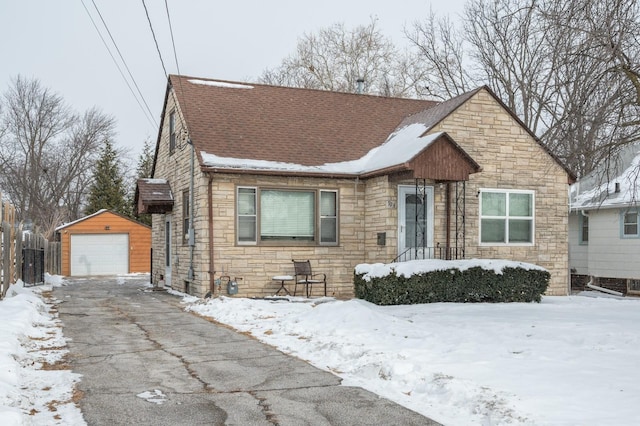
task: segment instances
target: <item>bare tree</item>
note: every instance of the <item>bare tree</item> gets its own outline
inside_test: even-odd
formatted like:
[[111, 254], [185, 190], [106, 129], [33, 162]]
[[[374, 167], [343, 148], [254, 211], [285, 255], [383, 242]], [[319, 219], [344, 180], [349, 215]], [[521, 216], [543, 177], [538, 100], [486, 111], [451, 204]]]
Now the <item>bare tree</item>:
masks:
[[373, 94], [392, 96], [400, 96], [411, 94], [413, 72], [408, 71], [413, 64], [411, 56], [399, 51], [391, 41], [380, 32], [376, 20], [372, 19], [367, 26], [359, 26], [352, 30], [347, 29], [344, 24], [336, 24], [321, 30], [316, 34], [305, 34], [299, 39], [296, 52], [283, 60], [277, 68], [265, 70], [259, 79], [262, 83], [347, 92], [356, 92], [358, 88], [358, 79], [364, 79], [363, 92]]
[[2, 98], [3, 109], [0, 118], [0, 185], [15, 206], [19, 220], [31, 219], [49, 238], [61, 220], [72, 220], [80, 217], [98, 148], [114, 131], [114, 120], [94, 108], [80, 116], [71, 111], [60, 96], [41, 86], [39, 80], [27, 80], [18, 76]]
[[437, 19], [433, 14], [424, 22], [416, 22], [406, 34], [427, 70], [430, 94], [445, 98], [467, 91], [470, 87], [486, 84], [504, 101], [543, 142], [579, 176], [584, 176], [614, 155], [618, 148], [638, 139], [638, 109], [640, 97], [640, 75], [638, 71], [638, 5], [631, 0], [469, 0], [459, 30], [446, 18]]
[[545, 138], [549, 146], [570, 164], [579, 176], [584, 176], [597, 169], [604, 170], [605, 177], [614, 157], [623, 147], [640, 140], [640, 121], [638, 117], [640, 102], [638, 80], [640, 45], [637, 36], [640, 26], [640, 11], [635, 1], [623, 0], [567, 0], [560, 2], [547, 2], [542, 12], [546, 26], [545, 31], [563, 55], [556, 70], [558, 105], [554, 119]]
[[424, 96], [445, 100], [461, 94], [475, 87], [480, 80], [472, 75], [469, 65], [469, 60], [464, 37], [448, 17], [438, 18], [432, 10], [424, 22], [417, 21], [410, 27], [405, 29], [405, 34], [412, 48], [416, 52], [414, 62], [417, 66], [413, 67], [415, 74], [413, 79], [416, 92]]

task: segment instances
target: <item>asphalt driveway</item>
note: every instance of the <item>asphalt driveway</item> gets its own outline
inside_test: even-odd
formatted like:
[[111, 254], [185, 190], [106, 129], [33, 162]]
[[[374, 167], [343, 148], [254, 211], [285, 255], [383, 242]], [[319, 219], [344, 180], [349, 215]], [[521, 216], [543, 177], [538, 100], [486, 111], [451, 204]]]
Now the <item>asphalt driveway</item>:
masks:
[[69, 361], [73, 371], [83, 375], [79, 388], [84, 395], [80, 403], [85, 419], [89, 425], [398, 425], [435, 425], [438, 424], [414, 412], [360, 388], [340, 386], [340, 378], [261, 343], [252, 338], [182, 310], [179, 297], [162, 292], [152, 291], [144, 285], [148, 278], [106, 277], [70, 280], [68, 286], [56, 288], [54, 294], [59, 301], [58, 309], [65, 337], [69, 340]]

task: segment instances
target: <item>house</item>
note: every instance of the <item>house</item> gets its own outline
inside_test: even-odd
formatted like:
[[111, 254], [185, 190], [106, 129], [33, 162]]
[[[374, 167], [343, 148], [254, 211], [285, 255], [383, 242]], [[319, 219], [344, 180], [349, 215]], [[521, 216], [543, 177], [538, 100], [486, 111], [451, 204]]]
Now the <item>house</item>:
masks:
[[70, 223], [61, 226], [56, 229], [57, 237], [61, 244], [61, 273], [65, 276], [88, 276], [136, 273], [149, 273], [151, 264], [150, 256], [151, 242], [151, 230], [148, 226], [109, 210], [103, 209], [92, 214]]
[[216, 281], [226, 276], [237, 282], [240, 296], [263, 296], [273, 294], [280, 284], [272, 277], [293, 274], [292, 260], [310, 260], [314, 271], [328, 274], [328, 295], [352, 298], [354, 266], [360, 263], [401, 261], [417, 258], [503, 258], [535, 263], [552, 272], [549, 294], [568, 294], [568, 185], [574, 178], [541, 144], [513, 113], [485, 86], [444, 102], [403, 99], [234, 82], [173, 75], [169, 76], [153, 168], [153, 179], [138, 184], [138, 211], [153, 214], [153, 280], [199, 296], [217, 292]]
[[623, 149], [619, 155], [608, 167], [600, 169], [571, 186], [571, 205], [569, 222], [570, 236], [569, 240], [572, 287], [574, 291], [583, 290], [587, 283], [625, 294], [640, 294], [640, 265], [638, 254], [640, 250], [640, 209], [637, 203], [640, 199], [639, 177], [640, 169], [640, 145], [634, 144]]

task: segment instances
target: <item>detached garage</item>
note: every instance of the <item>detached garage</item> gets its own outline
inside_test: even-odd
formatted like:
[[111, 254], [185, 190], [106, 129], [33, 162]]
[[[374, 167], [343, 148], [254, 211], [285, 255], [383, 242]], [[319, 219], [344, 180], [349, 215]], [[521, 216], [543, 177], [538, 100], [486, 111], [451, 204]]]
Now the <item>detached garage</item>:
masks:
[[111, 275], [133, 273], [146, 273], [150, 271], [151, 228], [143, 224], [116, 213], [106, 210], [100, 211], [71, 223], [62, 226], [56, 229], [60, 238], [62, 253], [61, 257], [62, 275], [71, 276]]

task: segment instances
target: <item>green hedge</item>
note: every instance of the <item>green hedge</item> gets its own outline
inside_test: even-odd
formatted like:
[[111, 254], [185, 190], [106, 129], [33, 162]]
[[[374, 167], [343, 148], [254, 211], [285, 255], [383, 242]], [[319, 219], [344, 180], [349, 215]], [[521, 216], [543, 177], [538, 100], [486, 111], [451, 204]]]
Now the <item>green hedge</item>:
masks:
[[354, 279], [355, 296], [378, 305], [392, 305], [446, 302], [539, 302], [549, 283], [550, 275], [547, 270], [505, 267], [500, 274], [477, 266], [461, 271], [456, 268], [428, 272], [420, 274], [415, 274], [410, 277], [398, 276], [395, 270], [388, 276], [371, 278], [368, 282], [363, 278], [365, 274], [355, 274]]

